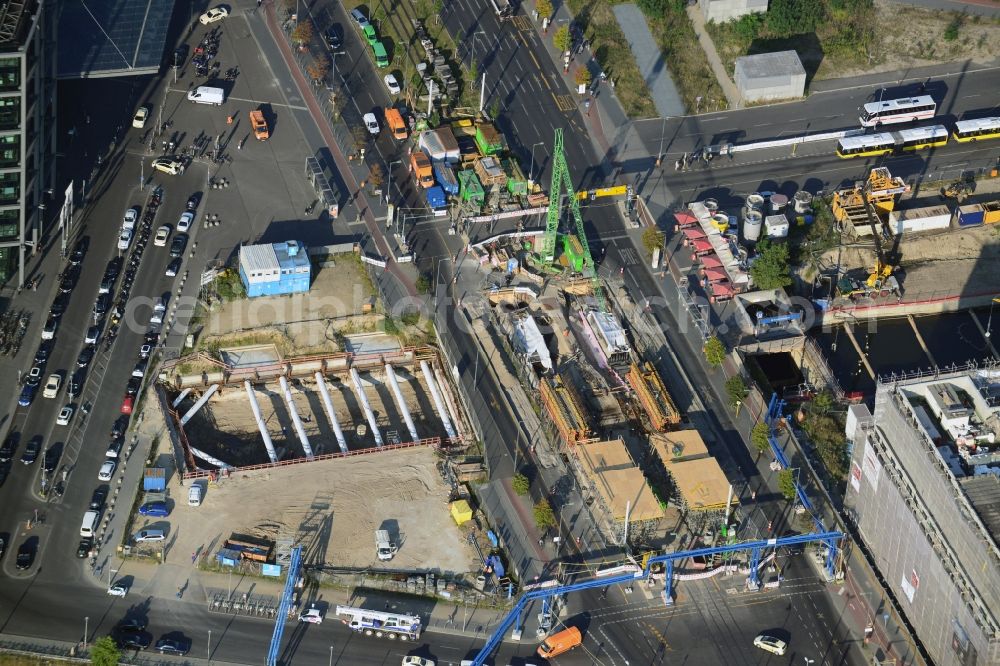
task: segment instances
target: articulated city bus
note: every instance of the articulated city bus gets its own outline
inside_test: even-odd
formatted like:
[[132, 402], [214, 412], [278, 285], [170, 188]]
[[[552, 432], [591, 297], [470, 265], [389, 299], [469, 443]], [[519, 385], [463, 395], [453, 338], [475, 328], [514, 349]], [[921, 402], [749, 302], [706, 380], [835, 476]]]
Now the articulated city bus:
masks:
[[949, 134], [947, 128], [941, 125], [925, 127], [853, 137], [846, 137], [838, 141], [837, 151], [838, 157], [845, 158], [884, 155], [904, 151], [915, 151], [947, 144]]
[[956, 122], [953, 137], [957, 142], [973, 142], [979, 140], [991, 139], [1000, 137], [1000, 117], [990, 117], [974, 120], [964, 120]]

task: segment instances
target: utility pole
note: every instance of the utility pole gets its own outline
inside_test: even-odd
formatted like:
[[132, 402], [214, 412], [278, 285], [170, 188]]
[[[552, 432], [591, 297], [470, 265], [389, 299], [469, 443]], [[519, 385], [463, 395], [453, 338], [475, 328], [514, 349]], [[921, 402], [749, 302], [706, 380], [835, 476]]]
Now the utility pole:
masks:
[[664, 116], [661, 131], [660, 144], [658, 154], [656, 161], [656, 166], [658, 167], [661, 165], [663, 156], [663, 145], [665, 132], [666, 118]]

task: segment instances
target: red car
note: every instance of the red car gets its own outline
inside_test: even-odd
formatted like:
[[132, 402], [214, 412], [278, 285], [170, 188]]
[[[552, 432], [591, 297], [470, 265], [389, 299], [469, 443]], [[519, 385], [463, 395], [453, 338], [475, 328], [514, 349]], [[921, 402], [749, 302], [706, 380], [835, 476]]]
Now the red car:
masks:
[[127, 415], [132, 413], [133, 409], [134, 401], [134, 397], [130, 395], [126, 395], [123, 400], [121, 408], [121, 413]]

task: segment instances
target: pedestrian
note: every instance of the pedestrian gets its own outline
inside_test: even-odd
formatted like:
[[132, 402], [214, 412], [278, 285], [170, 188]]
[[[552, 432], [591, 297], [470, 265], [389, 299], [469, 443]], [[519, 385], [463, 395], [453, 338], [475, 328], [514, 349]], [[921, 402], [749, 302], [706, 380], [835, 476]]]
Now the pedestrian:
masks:
[[262, 4], [262, 0], [257, 0], [257, 7], [260, 8]]
[[192, 565], [195, 561], [197, 556], [197, 552], [195, 550], [191, 555]]

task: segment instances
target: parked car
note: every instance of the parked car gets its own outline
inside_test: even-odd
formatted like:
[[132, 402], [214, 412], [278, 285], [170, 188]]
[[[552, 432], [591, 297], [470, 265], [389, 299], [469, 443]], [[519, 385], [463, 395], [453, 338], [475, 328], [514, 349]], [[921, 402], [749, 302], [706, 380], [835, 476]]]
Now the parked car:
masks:
[[60, 447], [56, 447], [50, 446], [45, 452], [43, 460], [43, 471], [49, 474], [53, 473], [57, 468], [60, 457]]
[[[117, 583], [107, 588], [107, 594], [114, 597], [124, 598], [127, 594], [128, 590], [127, 586], [121, 583]], [[148, 646], [148, 641], [145, 645]]]
[[140, 106], [133, 117], [132, 124], [133, 128], [143, 129], [149, 114], [149, 108], [145, 106]]
[[16, 567], [19, 571], [28, 569], [33, 565], [36, 554], [36, 548], [37, 538], [31, 537], [22, 543], [18, 550], [16, 558]]
[[134, 397], [130, 395], [126, 395], [123, 400], [120, 410], [122, 414], [131, 414], [133, 410], [134, 406]]
[[194, 219], [194, 213], [187, 211], [182, 213], [177, 224], [177, 232], [188, 232]]
[[165, 247], [169, 237], [171, 229], [169, 225], [162, 225], [157, 230], [154, 240], [154, 246], [161, 247]]
[[119, 633], [115, 640], [120, 649], [125, 649], [144, 650], [149, 647], [152, 641], [152, 637], [146, 632], [127, 632], [123, 633]]
[[71, 266], [77, 266], [82, 263], [82, 261], [86, 254], [89, 243], [89, 237], [84, 237], [76, 242], [69, 258]]
[[170, 277], [175, 277], [178, 273], [181, 267], [182, 263], [182, 258], [178, 257], [172, 259], [168, 264], [165, 271], [165, 276]]
[[399, 95], [401, 91], [400, 85], [397, 81], [396, 77], [391, 73], [384, 76], [384, 82], [390, 94], [395, 95]]
[[141, 379], [145, 375], [148, 363], [145, 359], [141, 359], [135, 366], [132, 372], [132, 377], [136, 377]]
[[229, 14], [228, 8], [224, 6], [220, 6], [213, 8], [200, 15], [199, 19], [199, 23], [205, 25], [225, 19]]
[[76, 552], [77, 557], [82, 559], [88, 557], [93, 547], [94, 542], [92, 537], [86, 537], [81, 539], [78, 545], [77, 554]]
[[189, 487], [188, 498], [188, 506], [200, 506], [203, 498], [203, 489], [201, 485], [196, 483]]
[[104, 277], [99, 285], [99, 294], [108, 294], [113, 290], [115, 283], [116, 278], [108, 277]]
[[60, 411], [56, 419], [56, 425], [68, 426], [74, 413], [74, 409], [72, 405], [65, 405]]
[[31, 405], [37, 391], [37, 384], [25, 384], [22, 388], [18, 401], [18, 405], [22, 407], [27, 407]]
[[166, 517], [170, 514], [167, 504], [164, 502], [150, 502], [140, 506], [139, 513], [142, 515], [150, 517]]
[[320, 610], [314, 606], [313, 606], [308, 609], [299, 615], [299, 621], [301, 622], [315, 624], [322, 624], [323, 616]]
[[62, 378], [60, 374], [54, 373], [49, 375], [43, 390], [43, 397], [48, 398], [55, 398], [58, 394], [61, 384]]
[[70, 293], [76, 285], [80, 274], [79, 266], [70, 265], [62, 275], [59, 286], [60, 293]]
[[116, 462], [109, 460], [104, 460], [98, 473], [98, 479], [102, 481], [110, 481], [114, 474], [116, 467]]
[[359, 29], [363, 30], [365, 26], [370, 25], [368, 18], [365, 15], [360, 9], [355, 8], [351, 10], [350, 15], [353, 20], [357, 23]]
[[83, 348], [78, 356], [77, 362], [77, 366], [81, 368], [88, 366], [92, 362], [94, 355], [94, 346], [87, 346]]
[[100, 294], [96, 300], [93, 309], [93, 313], [98, 316], [106, 314], [110, 305], [110, 299], [108, 294]]
[[132, 240], [133, 234], [131, 229], [121, 229], [119, 237], [117, 246], [120, 251], [124, 251], [128, 250]]
[[67, 392], [70, 397], [74, 397], [79, 396], [82, 389], [84, 378], [84, 371], [81, 369], [77, 369], [72, 375], [67, 388]]
[[139, 353], [139, 357], [142, 359], [148, 359], [151, 353], [152, 349], [151, 345], [147, 344], [143, 344], [140, 348]]
[[106, 458], [110, 458], [114, 459], [118, 458], [124, 443], [124, 439], [120, 437], [118, 438], [114, 438], [110, 440], [108, 448], [106, 451]]
[[171, 244], [169, 253], [171, 257], [178, 258], [182, 256], [185, 250], [187, 243], [189, 237], [185, 234], [181, 233], [181, 234], [176, 235]]
[[152, 165], [152, 169], [172, 175], [178, 175], [184, 171], [184, 166], [182, 162], [172, 158], [164, 157], [153, 160]]
[[364, 113], [363, 120], [368, 132], [373, 135], [378, 135], [380, 130], [379, 125], [374, 113]]
[[131, 207], [124, 213], [122, 228], [125, 229], [134, 229], [139, 217], [139, 211], [138, 207]]
[[42, 439], [39, 435], [29, 440], [27, 444], [24, 452], [21, 457], [21, 462], [26, 465], [33, 464], [37, 459], [41, 451]]
[[187, 198], [186, 205], [186, 210], [194, 212], [197, 208], [200, 202], [201, 195], [198, 193], [194, 193]]
[[69, 300], [68, 294], [64, 293], [59, 293], [55, 298], [50, 308], [50, 314], [55, 317], [61, 317], [68, 306]]
[[140, 531], [135, 535], [134, 540], [137, 542], [146, 542], [161, 541], [165, 540], [165, 534], [162, 530], [154, 529], [145, 529]]
[[191, 646], [191, 642], [181, 637], [169, 637], [165, 636], [156, 642], [155, 647], [156, 651], [162, 654], [171, 654], [177, 656], [185, 656], [189, 651]]
[[54, 339], [58, 324], [58, 319], [50, 316], [46, 321], [41, 332], [41, 340], [50, 340]]
[[126, 387], [126, 396], [133, 396], [137, 395], [140, 388], [141, 388], [142, 378], [130, 377]]
[[90, 345], [96, 344], [99, 338], [101, 330], [99, 326], [90, 326], [85, 334], [84, 343]]
[[[43, 341], [38, 348], [34, 357], [34, 362], [39, 369], [46, 363], [51, 353], [53, 346], [51, 342], [47, 341]], [[30, 382], [31, 383], [39, 383], [38, 381]]]
[[101, 510], [103, 507], [109, 492], [109, 486], [105, 485], [100, 485], [92, 492], [92, 497], [89, 503], [89, 508], [92, 510]]
[[6, 437], [0, 447], [0, 463], [6, 463], [12, 460], [16, 452], [19, 440], [19, 434], [15, 432], [11, 432]]

